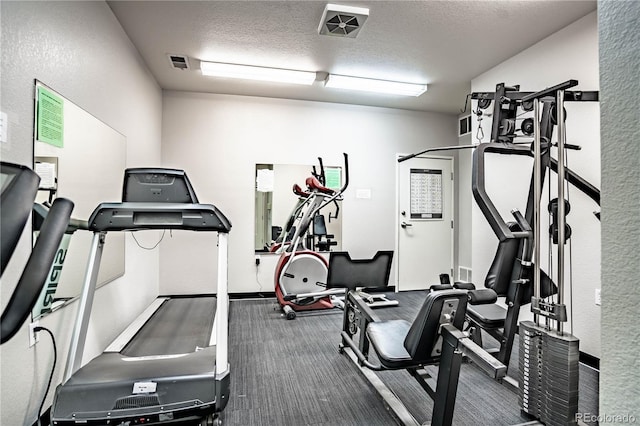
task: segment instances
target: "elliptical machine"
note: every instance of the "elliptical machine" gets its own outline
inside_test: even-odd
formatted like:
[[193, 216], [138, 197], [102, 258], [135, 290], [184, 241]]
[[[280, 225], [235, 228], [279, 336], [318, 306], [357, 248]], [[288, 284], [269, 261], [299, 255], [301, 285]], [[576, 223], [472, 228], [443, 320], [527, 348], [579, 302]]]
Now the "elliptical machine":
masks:
[[[344, 185], [337, 191], [325, 186], [325, 175], [322, 160], [320, 159], [320, 172], [316, 173], [315, 166], [313, 175], [307, 178], [305, 183], [308, 190], [304, 191], [296, 184], [293, 189], [299, 199], [283, 232], [282, 242], [277, 252], [282, 253], [276, 265], [274, 279], [276, 297], [287, 319], [294, 319], [297, 311], [325, 309], [330, 309], [343, 303], [333, 296], [344, 293], [344, 289], [318, 290], [318, 286], [325, 287], [328, 270], [328, 261], [319, 253], [310, 249], [307, 245], [307, 233], [319, 211], [331, 203], [342, 199], [342, 195], [348, 186], [349, 182], [348, 155], [344, 152]], [[286, 243], [286, 236], [295, 225], [295, 231], [289, 243]]]

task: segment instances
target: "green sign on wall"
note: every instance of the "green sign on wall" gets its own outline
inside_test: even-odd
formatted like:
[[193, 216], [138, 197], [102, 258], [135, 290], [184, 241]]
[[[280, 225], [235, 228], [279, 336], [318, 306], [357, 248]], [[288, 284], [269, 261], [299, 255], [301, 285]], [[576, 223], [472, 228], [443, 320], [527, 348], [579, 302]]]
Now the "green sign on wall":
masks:
[[37, 91], [37, 99], [36, 140], [43, 142], [62, 148], [64, 144], [64, 121], [63, 108], [64, 104], [63, 99], [54, 93], [39, 85]]
[[326, 178], [325, 186], [332, 189], [337, 190], [341, 189], [341, 168], [337, 167], [331, 168], [333, 167], [326, 167], [325, 170], [325, 180]]

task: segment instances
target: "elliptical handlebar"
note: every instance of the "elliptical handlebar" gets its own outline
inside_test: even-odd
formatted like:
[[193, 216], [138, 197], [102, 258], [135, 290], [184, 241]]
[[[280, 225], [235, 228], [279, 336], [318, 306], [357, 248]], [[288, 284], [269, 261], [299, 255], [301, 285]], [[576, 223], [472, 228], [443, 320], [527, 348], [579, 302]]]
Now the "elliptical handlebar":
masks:
[[316, 212], [320, 210], [330, 203], [338, 199], [344, 192], [347, 188], [349, 184], [349, 176], [348, 157], [348, 153], [343, 153], [345, 173], [345, 178], [343, 186], [337, 191], [330, 195], [326, 201], [316, 209]]
[[338, 191], [341, 195], [347, 188], [349, 183], [349, 170], [348, 159], [348, 155], [347, 153], [343, 153], [344, 162], [345, 170], [345, 180], [344, 184], [340, 190]]
[[312, 176], [316, 178], [319, 181], [321, 185], [325, 185], [326, 181], [325, 171], [324, 170], [323, 161], [321, 157], [318, 157], [318, 160], [320, 168], [320, 173], [317, 172], [315, 165], [313, 166], [312, 167]]

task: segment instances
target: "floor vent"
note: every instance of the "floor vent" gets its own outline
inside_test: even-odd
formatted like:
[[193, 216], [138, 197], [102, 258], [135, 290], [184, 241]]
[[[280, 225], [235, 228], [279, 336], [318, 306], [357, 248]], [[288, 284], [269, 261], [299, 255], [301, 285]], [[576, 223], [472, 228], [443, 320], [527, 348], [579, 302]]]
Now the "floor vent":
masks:
[[361, 29], [369, 14], [369, 10], [366, 8], [327, 4], [324, 11], [318, 30], [319, 34], [351, 38], [355, 38]]
[[188, 59], [186, 56], [180, 55], [175, 55], [169, 54], [168, 57], [171, 64], [173, 68], [182, 70], [186, 70], [190, 68]]

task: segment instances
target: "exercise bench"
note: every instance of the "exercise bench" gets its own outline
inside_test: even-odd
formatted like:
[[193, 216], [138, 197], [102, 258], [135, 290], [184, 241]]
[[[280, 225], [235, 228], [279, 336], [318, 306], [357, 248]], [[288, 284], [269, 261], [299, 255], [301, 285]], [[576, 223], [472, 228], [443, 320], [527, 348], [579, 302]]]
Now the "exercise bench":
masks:
[[[347, 289], [341, 335], [340, 352], [345, 353], [356, 363], [363, 374], [377, 390], [398, 420], [404, 425], [420, 425], [402, 403], [372, 371], [391, 370], [407, 370], [418, 382], [434, 401], [431, 424], [435, 426], [451, 425], [454, 411], [459, 374], [463, 356], [467, 356], [492, 377], [498, 380], [506, 375], [506, 367], [476, 344], [461, 330], [464, 324], [467, 304], [470, 292], [457, 289], [429, 292], [412, 323], [402, 320], [380, 320], [357, 292], [358, 287], [381, 287], [387, 285], [391, 259], [387, 256], [376, 255], [373, 259], [351, 259], [347, 252], [331, 252], [327, 288], [342, 287]], [[426, 365], [439, 367], [436, 381], [425, 370]], [[373, 349], [376, 361], [370, 356], [369, 349]], [[476, 290], [481, 294], [485, 290]]]

